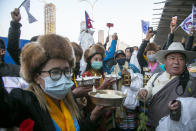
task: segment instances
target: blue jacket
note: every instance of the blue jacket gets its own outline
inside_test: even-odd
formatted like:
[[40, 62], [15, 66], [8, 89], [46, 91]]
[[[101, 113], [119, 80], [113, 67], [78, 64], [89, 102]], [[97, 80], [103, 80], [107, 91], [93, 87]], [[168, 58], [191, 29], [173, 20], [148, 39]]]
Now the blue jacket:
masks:
[[116, 50], [116, 46], [117, 42], [116, 40], [112, 40], [111, 47], [110, 45], [110, 50], [108, 51], [106, 51], [106, 55], [104, 59], [104, 63], [106, 61], [108, 61], [108, 60], [113, 58]]
[[116, 40], [112, 40], [111, 47], [110, 45], [110, 50], [108, 51], [106, 51], [106, 55], [104, 59], [103, 65], [104, 69], [104, 73], [105, 72], [109, 73], [110, 71], [110, 69], [107, 64], [108, 61], [113, 60], [116, 49], [117, 40], [116, 42]]

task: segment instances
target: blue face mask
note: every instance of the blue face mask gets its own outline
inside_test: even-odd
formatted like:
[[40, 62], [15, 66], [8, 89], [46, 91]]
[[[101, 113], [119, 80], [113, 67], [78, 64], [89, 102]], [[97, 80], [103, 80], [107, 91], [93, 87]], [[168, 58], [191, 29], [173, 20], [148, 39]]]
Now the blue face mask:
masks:
[[151, 62], [152, 62], [156, 61], [156, 57], [155, 54], [151, 54], [153, 55], [147, 55], [148, 60]]
[[120, 65], [124, 65], [126, 61], [126, 58], [122, 58], [118, 60], [117, 59], [117, 63]]
[[45, 78], [44, 77], [45, 84], [45, 88], [43, 89], [45, 93], [53, 98], [57, 99], [58, 100], [62, 100], [70, 90], [73, 85], [74, 85], [73, 81], [70, 79], [69, 79], [63, 75], [62, 76], [59, 80], [55, 81], [50, 78], [50, 76]]
[[96, 70], [98, 70], [102, 68], [103, 64], [103, 62], [101, 61], [93, 61], [91, 65], [92, 68]]

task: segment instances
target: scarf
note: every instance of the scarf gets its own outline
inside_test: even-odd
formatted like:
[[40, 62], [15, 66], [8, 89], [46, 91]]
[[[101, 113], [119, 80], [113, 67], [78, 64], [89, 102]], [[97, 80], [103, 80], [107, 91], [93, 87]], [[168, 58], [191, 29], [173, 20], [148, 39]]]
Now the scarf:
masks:
[[151, 70], [151, 72], [153, 72], [157, 66], [158, 64], [158, 62], [157, 62], [152, 66], [149, 62], [148, 66]]
[[49, 112], [51, 117], [55, 122], [61, 130], [62, 131], [75, 131], [74, 122], [71, 115], [69, 111], [65, 105], [63, 101], [64, 100], [60, 100], [60, 105], [61, 111], [47, 95], [46, 98], [48, 105], [50, 109]]
[[76, 79], [76, 76], [74, 72], [73, 77], [73, 79], [76, 89], [78, 86]]

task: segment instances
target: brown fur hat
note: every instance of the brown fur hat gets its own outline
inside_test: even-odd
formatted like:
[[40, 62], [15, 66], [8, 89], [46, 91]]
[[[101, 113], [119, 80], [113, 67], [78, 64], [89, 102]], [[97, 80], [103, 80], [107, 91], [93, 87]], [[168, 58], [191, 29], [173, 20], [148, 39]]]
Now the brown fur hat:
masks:
[[105, 54], [106, 52], [104, 47], [102, 47], [104, 46], [99, 44], [99, 43], [95, 44], [94, 44], [89, 47], [85, 52], [84, 55], [84, 59], [86, 63], [87, 61], [87, 59], [90, 58], [96, 54], [101, 54], [103, 58], [105, 58]]
[[148, 43], [148, 44], [145, 49], [144, 54], [145, 56], [147, 52], [148, 51], [153, 51], [157, 52], [159, 50], [157, 44], [155, 43]]
[[64, 38], [58, 35], [54, 34], [49, 34], [41, 36], [40, 36], [37, 42], [27, 44], [23, 49], [21, 55], [20, 59], [21, 61], [21, 74], [28, 83], [33, 82], [34, 77], [41, 69], [49, 59], [56, 58], [64, 59], [68, 61], [70, 66], [73, 67], [75, 62], [75, 57], [73, 48], [69, 42]]
[[75, 42], [71, 42], [71, 44], [74, 50], [75, 54], [75, 56], [80, 56], [80, 60], [82, 58], [83, 52], [83, 51], [80, 45], [79, 45]]

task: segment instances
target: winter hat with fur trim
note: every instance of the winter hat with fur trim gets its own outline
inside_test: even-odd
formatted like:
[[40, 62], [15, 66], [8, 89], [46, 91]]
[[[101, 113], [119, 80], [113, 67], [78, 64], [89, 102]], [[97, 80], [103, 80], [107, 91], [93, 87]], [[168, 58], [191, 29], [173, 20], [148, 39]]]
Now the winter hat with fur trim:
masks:
[[84, 55], [84, 59], [86, 63], [88, 61], [86, 60], [92, 57], [96, 54], [101, 54], [104, 60], [105, 56], [105, 54], [106, 52], [104, 47], [102, 47], [104, 46], [98, 43], [96, 44], [94, 44], [89, 47], [85, 52]]
[[21, 61], [21, 74], [28, 83], [33, 82], [34, 77], [41, 69], [49, 59], [56, 58], [64, 59], [68, 61], [70, 66], [73, 67], [75, 62], [75, 57], [73, 49], [70, 43], [64, 38], [58, 35], [54, 34], [48, 34], [46, 35], [40, 36], [37, 42], [27, 44], [22, 50], [20, 59]]
[[147, 52], [148, 51], [153, 51], [157, 52], [159, 50], [158, 46], [154, 43], [148, 43], [145, 49], [144, 54], [145, 56]]
[[80, 60], [81, 59], [83, 55], [83, 51], [80, 45], [75, 42], [71, 42], [71, 44], [74, 50], [75, 54], [75, 56], [80, 56]]

